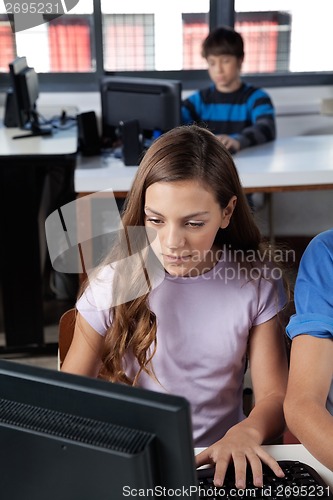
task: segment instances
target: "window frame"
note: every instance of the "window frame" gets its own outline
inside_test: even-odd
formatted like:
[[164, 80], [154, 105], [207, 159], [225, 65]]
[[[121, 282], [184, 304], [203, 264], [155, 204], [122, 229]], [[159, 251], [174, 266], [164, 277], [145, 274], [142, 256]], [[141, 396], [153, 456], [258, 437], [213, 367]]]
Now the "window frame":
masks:
[[[155, 71], [126, 71], [114, 72], [104, 71], [103, 64], [103, 44], [101, 0], [93, 0], [94, 9], [93, 16], [93, 23], [94, 27], [92, 45], [95, 49], [96, 71], [89, 73], [53, 73], [39, 74], [40, 88], [42, 92], [99, 92], [99, 80], [104, 75], [131, 76], [153, 78], [164, 78], [180, 80], [184, 90], [191, 90], [204, 87], [210, 81], [206, 70]], [[333, 72], [327, 72], [263, 74], [246, 75], [246, 81], [255, 85], [266, 88], [281, 87], [328, 85], [333, 85]], [[222, 24], [233, 26], [235, 21], [234, 0], [210, 0], [209, 25], [211, 30]], [[10, 84], [9, 75], [2, 73], [0, 77], [0, 91], [6, 91]]]

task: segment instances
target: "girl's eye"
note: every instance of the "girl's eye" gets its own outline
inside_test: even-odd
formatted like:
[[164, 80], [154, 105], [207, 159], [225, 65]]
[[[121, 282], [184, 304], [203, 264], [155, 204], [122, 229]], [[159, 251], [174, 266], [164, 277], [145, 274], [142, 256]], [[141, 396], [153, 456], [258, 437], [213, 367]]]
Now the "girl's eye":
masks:
[[148, 222], [150, 222], [156, 225], [159, 224], [160, 224], [163, 222], [159, 219], [147, 217], [146, 220]]
[[185, 223], [189, 226], [194, 228], [197, 227], [202, 227], [206, 224], [204, 222], [200, 222], [188, 221], [190, 222]]

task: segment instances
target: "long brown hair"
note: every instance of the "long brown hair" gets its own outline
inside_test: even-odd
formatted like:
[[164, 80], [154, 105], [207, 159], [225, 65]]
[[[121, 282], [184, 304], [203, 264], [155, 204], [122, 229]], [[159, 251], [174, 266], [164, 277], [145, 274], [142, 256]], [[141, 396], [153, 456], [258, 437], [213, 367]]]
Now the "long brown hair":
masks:
[[[198, 180], [212, 192], [223, 210], [233, 196], [237, 196], [237, 203], [229, 225], [227, 229], [219, 230], [214, 244], [221, 249], [226, 245], [229, 249], [236, 250], [261, 252], [263, 248], [261, 233], [255, 223], [248, 203], [244, 194], [232, 156], [215, 136], [209, 130], [194, 125], [178, 127], [164, 134], [153, 143], [147, 151], [139, 167], [131, 189], [126, 200], [122, 221], [125, 230], [120, 235], [119, 240], [108, 257], [109, 262], [117, 262], [113, 283], [113, 296], [117, 296], [117, 304], [110, 308], [111, 325], [106, 334], [102, 358], [105, 372], [110, 380], [135, 385], [142, 370], [154, 377], [151, 360], [156, 350], [156, 317], [149, 307], [149, 279], [147, 274], [148, 290], [133, 300], [121, 300], [124, 288], [135, 287], [144, 273], [141, 259], [130, 268], [124, 256], [124, 248], [129, 249], [127, 229], [145, 225], [144, 215], [145, 193], [148, 187], [157, 182], [173, 182], [183, 180]], [[139, 368], [132, 380], [125, 374], [124, 357], [129, 353], [137, 360]], [[134, 253], [147, 248], [146, 237], [136, 239]]]

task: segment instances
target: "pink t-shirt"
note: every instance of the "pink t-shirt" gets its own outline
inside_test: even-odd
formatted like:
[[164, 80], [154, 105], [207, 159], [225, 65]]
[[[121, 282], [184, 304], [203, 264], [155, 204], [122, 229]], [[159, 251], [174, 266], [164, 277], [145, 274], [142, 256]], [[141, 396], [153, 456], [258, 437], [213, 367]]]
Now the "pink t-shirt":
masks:
[[[159, 383], [144, 373], [141, 374], [138, 385], [147, 389], [179, 395], [187, 398], [191, 405], [194, 443], [197, 447], [209, 445], [221, 438], [228, 429], [243, 419], [242, 398], [244, 372], [249, 331], [254, 326], [267, 321], [277, 314], [286, 302], [281, 278], [274, 278], [280, 274], [271, 267], [267, 267], [261, 278], [257, 278], [254, 271], [245, 268], [243, 264], [228, 261], [228, 252], [225, 252], [215, 267], [206, 273], [197, 277], [175, 278], [166, 274], [163, 280], [149, 295], [149, 304], [157, 319], [157, 350], [153, 358], [153, 367]], [[110, 323], [110, 312], [95, 306], [102, 294], [108, 295], [111, 286], [113, 270], [109, 267], [104, 268], [98, 279], [92, 282], [77, 303], [77, 310], [97, 332], [104, 335]], [[126, 357], [127, 374], [133, 377], [139, 367], [130, 352]], [[273, 279], [265, 279], [272, 275]]]

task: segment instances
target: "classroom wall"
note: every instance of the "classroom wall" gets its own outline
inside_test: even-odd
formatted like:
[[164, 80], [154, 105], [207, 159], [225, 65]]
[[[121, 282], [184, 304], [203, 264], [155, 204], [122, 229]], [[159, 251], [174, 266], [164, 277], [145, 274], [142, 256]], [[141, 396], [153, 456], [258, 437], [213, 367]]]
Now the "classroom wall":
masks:
[[[277, 131], [278, 137], [285, 137], [295, 135], [333, 134], [333, 116], [327, 116], [320, 114], [324, 99], [333, 99], [333, 83], [332, 86], [285, 87], [267, 89], [275, 105], [277, 114]], [[278, 193], [273, 194], [274, 221], [275, 235], [280, 236], [312, 236], [333, 226], [333, 194], [332, 190], [323, 191]], [[101, 110], [99, 93], [81, 93], [43, 93], [39, 100], [39, 106], [59, 105], [59, 110], [77, 105], [81, 112], [93, 110], [100, 116]], [[258, 223], [265, 234], [267, 231], [267, 207], [265, 206], [257, 212]], [[0, 106], [3, 100], [4, 96], [0, 96]]]

